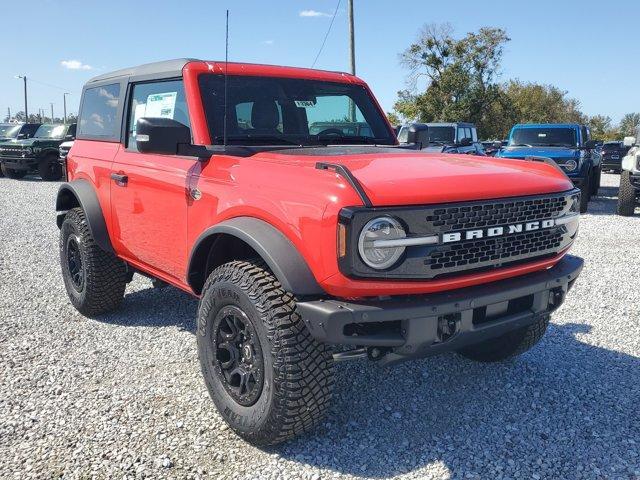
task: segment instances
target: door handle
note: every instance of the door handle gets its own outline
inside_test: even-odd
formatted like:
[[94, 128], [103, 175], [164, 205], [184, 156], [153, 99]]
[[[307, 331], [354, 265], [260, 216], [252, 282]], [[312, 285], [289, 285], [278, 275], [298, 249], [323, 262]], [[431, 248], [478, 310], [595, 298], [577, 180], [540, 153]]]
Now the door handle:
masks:
[[110, 173], [110, 178], [115, 181], [115, 183], [119, 186], [126, 186], [128, 181], [128, 176], [124, 174]]

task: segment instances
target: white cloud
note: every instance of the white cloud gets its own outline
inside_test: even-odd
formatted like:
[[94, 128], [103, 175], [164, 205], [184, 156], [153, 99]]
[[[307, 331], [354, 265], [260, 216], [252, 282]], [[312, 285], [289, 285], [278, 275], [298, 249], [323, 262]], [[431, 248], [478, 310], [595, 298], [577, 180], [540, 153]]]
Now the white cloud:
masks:
[[82, 63], [81, 61], [72, 59], [73, 60], [63, 60], [59, 63], [65, 68], [71, 70], [92, 70], [93, 68], [92, 66]]
[[318, 11], [314, 10], [302, 10], [304, 11], [300, 11], [299, 16], [302, 17], [329, 17], [333, 16], [331, 14]]
[[261, 42], [263, 43], [262, 44], [270, 46], [275, 44], [274, 40], [265, 40]]

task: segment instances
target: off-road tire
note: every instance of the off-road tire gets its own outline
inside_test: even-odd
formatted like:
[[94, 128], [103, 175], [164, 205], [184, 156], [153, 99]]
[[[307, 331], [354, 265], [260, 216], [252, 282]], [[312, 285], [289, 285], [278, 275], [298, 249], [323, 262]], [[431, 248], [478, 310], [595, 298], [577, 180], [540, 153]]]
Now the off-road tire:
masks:
[[539, 342], [545, 333], [550, 319], [550, 315], [545, 315], [533, 323], [525, 327], [505, 333], [501, 336], [492, 339], [486, 340], [480, 343], [463, 348], [458, 353], [470, 359], [481, 362], [497, 362], [520, 355], [530, 349]]
[[48, 155], [38, 163], [38, 171], [41, 178], [46, 181], [54, 181], [62, 179], [62, 166], [58, 159], [56, 155]]
[[580, 213], [586, 213], [588, 209], [588, 203], [590, 199], [591, 195], [592, 172], [588, 172], [580, 188], [581, 193], [580, 202]]
[[[237, 434], [252, 444], [263, 446], [280, 443], [314, 428], [328, 410], [333, 390], [333, 359], [330, 347], [313, 339], [296, 309], [294, 297], [283, 290], [282, 286], [261, 260], [249, 261], [234, 261], [216, 268], [209, 276], [204, 286], [197, 316], [197, 341], [199, 358], [205, 382], [211, 397], [224, 420]], [[221, 351], [216, 346], [217, 333], [216, 320], [228, 308], [240, 308], [256, 333], [263, 362], [262, 386], [259, 395], [252, 405], [241, 405], [228, 390], [229, 382], [225, 383], [217, 354]]]
[[[95, 242], [89, 229], [85, 214], [81, 208], [74, 208], [67, 213], [61, 226], [59, 247], [61, 268], [66, 290], [71, 302], [78, 311], [88, 317], [94, 317], [112, 311], [118, 307], [122, 301], [126, 285], [127, 275], [127, 269], [125, 263], [112, 254], [101, 249]], [[82, 273], [83, 281], [81, 286], [77, 286], [72, 276], [68, 254], [72, 244], [77, 244], [73, 247], [79, 254], [81, 261], [80, 269]]]
[[634, 214], [636, 202], [636, 192], [630, 180], [630, 172], [625, 170], [621, 174], [617, 205], [617, 214], [623, 216], [631, 216]]
[[3, 164], [0, 166], [0, 170], [5, 177], [12, 179], [21, 179], [27, 174], [27, 170], [18, 170], [7, 167]]
[[597, 196], [601, 185], [601, 181], [602, 171], [600, 167], [599, 167], [594, 171], [593, 178], [591, 194], [593, 196]]

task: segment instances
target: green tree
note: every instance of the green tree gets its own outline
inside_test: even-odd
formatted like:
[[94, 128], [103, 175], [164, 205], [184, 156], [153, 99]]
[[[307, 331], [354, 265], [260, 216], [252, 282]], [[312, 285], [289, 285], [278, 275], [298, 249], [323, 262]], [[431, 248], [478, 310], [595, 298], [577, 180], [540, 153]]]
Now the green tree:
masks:
[[619, 129], [621, 137], [627, 136], [631, 136], [635, 135], [635, 130], [640, 124], [640, 113], [629, 113], [624, 115], [620, 123]]
[[[488, 136], [493, 128], [491, 122], [484, 122], [496, 109], [496, 103], [502, 105], [502, 93], [496, 83], [505, 45], [510, 40], [503, 29], [483, 27], [477, 32], [472, 32], [459, 39], [454, 38], [452, 28], [449, 24], [439, 25], [432, 24], [424, 26], [416, 41], [401, 54], [401, 64], [409, 70], [409, 89], [401, 91], [394, 108], [403, 118], [424, 121], [453, 121], [466, 120], [478, 124], [481, 135]], [[416, 86], [425, 81], [425, 87], [421, 92]]]

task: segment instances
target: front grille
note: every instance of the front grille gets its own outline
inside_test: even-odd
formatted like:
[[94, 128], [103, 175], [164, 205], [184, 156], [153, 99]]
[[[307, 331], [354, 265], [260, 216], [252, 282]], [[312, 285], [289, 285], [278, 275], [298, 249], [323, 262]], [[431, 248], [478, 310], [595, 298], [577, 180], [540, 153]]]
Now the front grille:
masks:
[[556, 251], [561, 244], [563, 235], [560, 227], [550, 230], [544, 230], [511, 235], [512, 236], [478, 240], [452, 245], [448, 249], [435, 251], [423, 262], [432, 270], [450, 269], [454, 267], [471, 266], [492, 261], [499, 262], [514, 256], [527, 255], [544, 255], [551, 251]]
[[[407, 247], [401, 261], [386, 271], [376, 271], [364, 265], [357, 252], [357, 234], [350, 237], [352, 255], [348, 265], [344, 260], [339, 263], [341, 270], [348, 275], [365, 278], [408, 279], [433, 279], [495, 269], [555, 256], [570, 246], [575, 236], [575, 229], [562, 225], [542, 226], [543, 221], [556, 219], [575, 212], [579, 198], [579, 191], [575, 189], [570, 192], [495, 200], [453, 203], [444, 205], [393, 208], [359, 209], [348, 213], [353, 232], [359, 232], [369, 219], [385, 214], [395, 216], [405, 225], [408, 236], [438, 235], [439, 243], [434, 245], [419, 245]], [[538, 222], [539, 228], [525, 229], [528, 222]], [[489, 233], [494, 227], [502, 232], [494, 235]], [[477, 238], [473, 233], [478, 230], [482, 232], [481, 238]], [[519, 227], [512, 231], [508, 227]], [[458, 238], [451, 239], [452, 234]]]
[[547, 198], [539, 198], [527, 200], [519, 200], [494, 203], [479, 204], [471, 206], [465, 205], [434, 209], [433, 214], [427, 216], [427, 228], [431, 230], [451, 231], [456, 230], [465, 230], [484, 227], [489, 227], [528, 221], [540, 220], [557, 217], [566, 207], [566, 198], [562, 196]]
[[1, 146], [0, 149], [0, 156], [6, 157], [10, 157], [21, 156], [23, 152], [24, 151], [22, 147], [18, 146]]

